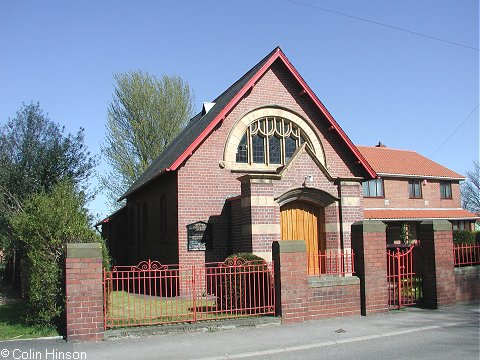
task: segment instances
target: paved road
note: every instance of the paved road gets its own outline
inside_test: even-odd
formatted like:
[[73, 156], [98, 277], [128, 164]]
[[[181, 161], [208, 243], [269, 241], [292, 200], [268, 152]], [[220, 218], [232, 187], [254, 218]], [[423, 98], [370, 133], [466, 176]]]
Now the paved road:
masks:
[[317, 346], [313, 344], [302, 347], [288, 349], [274, 353], [263, 352], [248, 356], [248, 354], [241, 354], [243, 359], [285, 360], [292, 359], [316, 360], [321, 359], [334, 359], [357, 360], [361, 359], [378, 360], [402, 360], [406, 359], [439, 360], [476, 360], [480, 359], [478, 339], [478, 325], [474, 324], [438, 328], [392, 336], [366, 339], [324, 346]]
[[342, 318], [288, 325], [251, 328], [241, 328], [225, 331], [215, 331], [180, 333], [113, 339], [97, 343], [70, 344], [60, 340], [47, 340], [0, 342], [0, 356], [2, 351], [5, 359], [57, 359], [64, 358], [103, 359], [170, 359], [174, 360], [189, 359], [201, 360], [232, 359], [367, 359], [441, 359], [456, 360], [480, 358], [479, 330], [479, 304], [459, 306], [437, 310], [423, 310], [413, 308], [376, 316]]

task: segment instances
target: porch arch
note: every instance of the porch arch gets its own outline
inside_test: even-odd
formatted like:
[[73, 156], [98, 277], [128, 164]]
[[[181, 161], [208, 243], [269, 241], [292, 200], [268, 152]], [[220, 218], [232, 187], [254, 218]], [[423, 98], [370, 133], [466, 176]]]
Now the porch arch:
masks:
[[306, 242], [307, 262], [307, 270], [308, 274], [313, 275], [324, 273], [325, 269], [325, 262], [321, 262], [319, 255], [324, 254], [327, 249], [325, 209], [336, 202], [337, 198], [326, 192], [319, 189], [311, 188], [296, 188], [288, 191], [282, 195], [275, 199], [280, 207], [280, 222], [281, 240], [302, 240]]
[[279, 205], [280, 207], [290, 202], [295, 201], [303, 201], [312, 203], [323, 208], [324, 208], [334, 203], [340, 199], [334, 196], [329, 193], [319, 189], [315, 188], [305, 187], [300, 188], [296, 188], [289, 190], [283, 194], [274, 199]]

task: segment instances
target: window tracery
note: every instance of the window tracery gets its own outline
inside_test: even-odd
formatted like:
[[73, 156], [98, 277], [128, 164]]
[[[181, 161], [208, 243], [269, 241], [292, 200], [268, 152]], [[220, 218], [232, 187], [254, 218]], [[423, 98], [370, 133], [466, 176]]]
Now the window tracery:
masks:
[[309, 139], [301, 128], [290, 120], [279, 117], [264, 117], [254, 121], [248, 126], [239, 143], [236, 153], [236, 163], [251, 164], [280, 165], [285, 165], [291, 158], [297, 149], [305, 142], [313, 150], [312, 146]]

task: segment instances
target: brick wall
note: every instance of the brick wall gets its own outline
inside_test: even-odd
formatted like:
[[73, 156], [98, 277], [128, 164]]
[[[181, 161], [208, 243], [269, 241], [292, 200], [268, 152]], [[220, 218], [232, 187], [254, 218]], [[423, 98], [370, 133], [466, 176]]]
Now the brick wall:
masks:
[[420, 242], [422, 250], [423, 278], [423, 305], [433, 308], [452, 305], [455, 304], [456, 289], [454, 271], [453, 240], [451, 223], [445, 220], [431, 220], [420, 223]]
[[339, 215], [340, 215], [339, 223], [341, 224], [342, 228], [341, 232], [342, 236], [343, 248], [351, 248], [351, 228], [352, 224], [358, 221], [362, 221], [364, 219], [363, 214], [363, 200], [362, 187], [360, 182], [346, 181], [340, 181], [339, 186], [339, 195], [341, 198]]
[[[437, 208], [461, 208], [461, 202], [460, 187], [458, 182], [452, 182], [452, 199], [440, 199], [440, 180], [427, 180], [426, 184], [422, 186], [422, 199], [409, 199], [408, 179], [388, 178], [384, 178], [384, 198], [365, 198], [364, 203], [366, 208], [416, 208], [420, 209]], [[385, 205], [385, 200], [388, 200], [388, 205]], [[428, 200], [428, 204], [424, 203]]]
[[128, 254], [125, 250], [129, 246], [128, 244], [130, 240], [128, 236], [128, 226], [129, 222], [128, 215], [128, 211], [127, 207], [123, 207], [110, 217], [107, 222], [102, 223], [102, 237], [106, 240], [109, 251], [113, 261], [116, 264], [128, 264]]
[[100, 243], [89, 243], [87, 244], [77, 243], [75, 244], [67, 244], [66, 273], [66, 332], [67, 340], [72, 341], [98, 341], [103, 339], [104, 322], [103, 313], [102, 259], [102, 251]]
[[241, 198], [237, 197], [230, 200], [230, 214], [234, 214], [231, 217], [231, 226], [230, 247], [229, 252], [234, 253], [248, 252], [252, 252], [252, 245], [249, 237], [242, 234], [242, 228], [244, 224], [250, 222], [249, 218], [250, 214], [246, 212], [246, 208], [242, 207]]
[[[250, 216], [251, 222], [244, 224], [244, 236], [248, 236], [250, 233], [253, 252], [264, 258], [268, 261], [271, 261], [271, 254], [272, 242], [280, 240], [279, 226], [280, 220], [280, 209], [277, 203], [267, 204], [259, 204], [251, 201], [249, 206], [246, 200], [245, 208], [250, 210]], [[276, 183], [272, 180], [268, 179], [247, 179], [250, 186], [250, 200], [267, 197], [273, 200]]]
[[480, 266], [470, 266], [466, 267], [459, 267], [454, 269], [455, 280], [456, 288], [456, 303], [463, 303], [476, 302], [480, 301]]
[[379, 221], [363, 221], [352, 224], [352, 246], [355, 256], [355, 273], [360, 279], [360, 287], [362, 302], [362, 315], [381, 313], [388, 311], [387, 275], [386, 258], [386, 241], [385, 224]]
[[178, 264], [177, 209], [177, 186], [176, 173], [167, 173], [162, 176], [128, 198], [127, 209], [128, 213], [129, 229], [126, 235], [127, 239], [125, 248], [126, 252], [125, 261], [117, 262], [117, 265], [135, 265], [144, 260], [150, 259], [158, 261], [164, 264]]
[[360, 302], [359, 279], [355, 276], [340, 277], [336, 276], [308, 276], [306, 272], [306, 247], [304, 241], [281, 241], [273, 243], [273, 253], [275, 264], [275, 270], [277, 313], [282, 316], [282, 323], [289, 323], [343, 316], [360, 315]]

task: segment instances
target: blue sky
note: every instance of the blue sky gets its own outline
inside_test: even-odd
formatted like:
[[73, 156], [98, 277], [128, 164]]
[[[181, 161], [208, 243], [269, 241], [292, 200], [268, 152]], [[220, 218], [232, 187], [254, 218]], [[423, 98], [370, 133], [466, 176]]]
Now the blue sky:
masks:
[[[176, 74], [188, 81], [195, 92], [197, 110], [203, 101], [211, 101], [279, 44], [290, 60], [356, 145], [374, 145], [380, 140], [390, 147], [414, 150], [456, 171], [464, 174], [479, 157], [479, 51], [467, 47], [479, 48], [479, 6], [477, 0], [425, 0], [421, 1], [365, 0], [298, 0], [307, 6], [286, 0], [202, 1], [19, 1], [7, 0], [0, 3], [0, 125], [13, 117], [23, 102], [38, 101], [51, 118], [74, 133], [80, 126], [85, 128], [87, 145], [92, 153], [98, 154], [104, 137], [107, 110], [114, 88], [113, 73], [139, 69], [156, 75]], [[322, 10], [319, 7], [464, 45], [460, 46]], [[99, 217], [110, 213], [106, 200], [101, 194], [90, 205], [91, 211]], [[106, 165], [103, 161], [97, 171], [106, 172]]]

